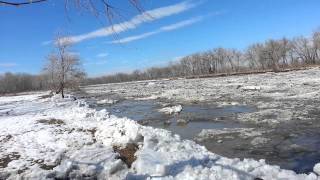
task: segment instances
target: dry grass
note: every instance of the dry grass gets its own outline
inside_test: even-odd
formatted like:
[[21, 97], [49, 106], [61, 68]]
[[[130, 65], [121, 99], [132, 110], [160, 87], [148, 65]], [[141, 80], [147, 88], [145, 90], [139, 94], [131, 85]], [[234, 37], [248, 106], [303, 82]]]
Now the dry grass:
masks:
[[53, 119], [41, 119], [36, 122], [44, 124], [49, 125], [63, 125], [66, 123], [62, 120], [57, 119], [51, 118]]

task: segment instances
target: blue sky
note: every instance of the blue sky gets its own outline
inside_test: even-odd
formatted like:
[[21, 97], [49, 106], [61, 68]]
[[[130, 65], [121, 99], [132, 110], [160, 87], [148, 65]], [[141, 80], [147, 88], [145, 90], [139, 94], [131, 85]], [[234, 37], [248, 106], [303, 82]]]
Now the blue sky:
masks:
[[[223, 0], [183, 1], [173, 0], [167, 1], [145, 0], [141, 1], [143, 8], [153, 16], [137, 16], [138, 12], [128, 5], [128, 1], [124, 0], [110, 2], [116, 2], [115, 6], [122, 10], [127, 19], [115, 21], [117, 36], [112, 33], [108, 27], [107, 20], [102, 17], [98, 19], [92, 15], [84, 12], [80, 13], [74, 9], [70, 9], [66, 14], [62, 0], [49, 0], [48, 2], [30, 6], [18, 7], [20, 8], [0, 6], [0, 73], [9, 71], [14, 72], [25, 72], [35, 74], [40, 72], [47, 56], [53, 49], [51, 42], [59, 30], [65, 32], [75, 43], [73, 50], [78, 53], [89, 76], [96, 76], [121, 72], [129, 72], [135, 69], [144, 69], [151, 66], [162, 66], [181, 57], [195, 52], [208, 50], [217, 47], [235, 48], [242, 49], [255, 42], [261, 42], [270, 38], [293, 37], [302, 35], [307, 36], [320, 27], [320, 0], [314, 0]], [[121, 28], [125, 22], [126, 28]]]

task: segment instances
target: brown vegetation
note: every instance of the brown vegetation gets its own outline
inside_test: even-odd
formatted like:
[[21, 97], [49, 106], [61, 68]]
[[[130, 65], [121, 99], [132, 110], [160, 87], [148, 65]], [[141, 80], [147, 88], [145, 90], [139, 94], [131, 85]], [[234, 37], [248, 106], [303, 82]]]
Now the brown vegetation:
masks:
[[113, 147], [114, 151], [118, 153], [119, 155], [119, 157], [118, 158], [122, 160], [128, 167], [129, 168], [130, 168], [132, 164], [136, 159], [136, 158], [135, 154], [138, 149], [138, 148], [137, 144], [136, 144], [131, 143], [127, 144], [125, 148], [123, 148], [116, 146]]
[[58, 125], [63, 125], [66, 123], [62, 120], [57, 119], [51, 118], [53, 119], [43, 119], [36, 121], [39, 123], [50, 125], [55, 125], [60, 126]]

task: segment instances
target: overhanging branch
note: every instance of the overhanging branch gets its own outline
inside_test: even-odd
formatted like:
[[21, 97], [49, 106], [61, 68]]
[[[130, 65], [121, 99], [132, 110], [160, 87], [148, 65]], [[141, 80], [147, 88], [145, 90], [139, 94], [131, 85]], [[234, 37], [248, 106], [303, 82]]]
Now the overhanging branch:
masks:
[[5, 5], [14, 6], [18, 6], [31, 4], [43, 2], [48, 0], [28, 0], [30, 1], [18, 2], [2, 1], [0, 1], [0, 5]]

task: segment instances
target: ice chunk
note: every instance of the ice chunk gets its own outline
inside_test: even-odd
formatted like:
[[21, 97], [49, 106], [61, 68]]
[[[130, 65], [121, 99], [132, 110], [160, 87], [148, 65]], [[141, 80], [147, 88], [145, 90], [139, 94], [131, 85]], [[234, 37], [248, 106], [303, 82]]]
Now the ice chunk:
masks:
[[162, 156], [162, 153], [157, 152], [150, 149], [145, 149], [144, 151], [140, 152], [137, 159], [133, 164], [133, 166], [136, 170], [138, 174], [148, 174], [152, 176], [161, 176], [165, 175], [166, 171], [166, 168], [164, 164], [165, 162], [165, 157]]
[[320, 163], [318, 163], [314, 166], [313, 170], [316, 174], [320, 175]]
[[166, 114], [171, 114], [178, 113], [182, 111], [182, 106], [180, 105], [175, 105], [177, 106], [166, 107], [159, 110], [159, 112], [162, 112]]
[[255, 137], [251, 142], [252, 145], [255, 146], [256, 146], [267, 143], [270, 139], [261, 137]]
[[243, 90], [248, 91], [252, 91], [261, 90], [261, 87], [259, 86], [245, 86], [240, 88]]
[[105, 99], [97, 101], [97, 104], [101, 105], [106, 104], [114, 104], [118, 102], [117, 100], [108, 99]]

